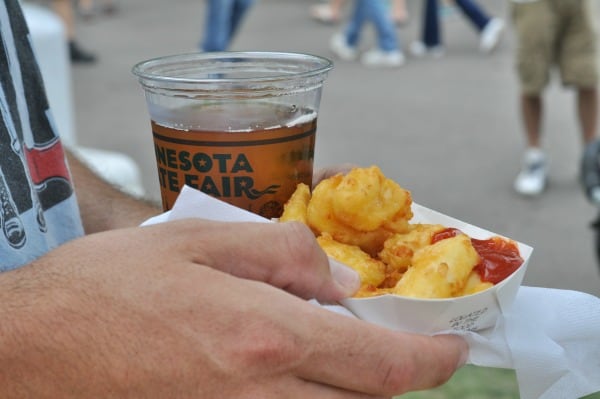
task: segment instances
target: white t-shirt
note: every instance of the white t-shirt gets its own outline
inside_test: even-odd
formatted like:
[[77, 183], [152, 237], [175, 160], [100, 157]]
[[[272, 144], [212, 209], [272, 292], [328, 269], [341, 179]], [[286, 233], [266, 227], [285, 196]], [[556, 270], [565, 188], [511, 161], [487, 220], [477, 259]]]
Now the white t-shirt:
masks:
[[60, 140], [56, 132], [44, 90], [41, 75], [33, 54], [29, 33], [18, 0], [2, 0], [0, 4], [0, 224], [0, 271], [10, 270], [28, 263], [70, 239], [83, 235], [83, 229], [70, 175]]

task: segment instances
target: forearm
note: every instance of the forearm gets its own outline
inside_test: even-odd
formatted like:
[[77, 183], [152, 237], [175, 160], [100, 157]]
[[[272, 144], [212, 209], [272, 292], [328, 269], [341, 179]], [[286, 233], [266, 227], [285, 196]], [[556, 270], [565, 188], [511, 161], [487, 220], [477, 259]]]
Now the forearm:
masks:
[[142, 200], [134, 198], [121, 191], [97, 175], [75, 156], [67, 151], [67, 159], [68, 159], [83, 222], [86, 233], [91, 233], [119, 228], [137, 226], [145, 220], [162, 212], [158, 205]]

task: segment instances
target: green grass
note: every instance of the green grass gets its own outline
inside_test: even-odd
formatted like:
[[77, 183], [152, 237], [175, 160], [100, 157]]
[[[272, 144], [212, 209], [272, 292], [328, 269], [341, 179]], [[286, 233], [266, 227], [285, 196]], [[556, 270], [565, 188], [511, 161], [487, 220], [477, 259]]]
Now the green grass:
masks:
[[[465, 366], [454, 375], [451, 380], [442, 386], [431, 390], [410, 393], [394, 398], [397, 399], [483, 399], [519, 399], [518, 387], [514, 371], [505, 369], [488, 368], [472, 366]], [[600, 399], [600, 392], [585, 397], [585, 399]]]

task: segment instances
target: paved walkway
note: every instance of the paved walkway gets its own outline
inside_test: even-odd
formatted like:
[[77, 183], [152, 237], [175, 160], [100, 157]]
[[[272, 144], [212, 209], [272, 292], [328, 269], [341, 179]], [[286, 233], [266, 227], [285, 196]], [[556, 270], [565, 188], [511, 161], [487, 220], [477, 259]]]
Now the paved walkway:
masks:
[[[519, 198], [511, 189], [512, 181], [518, 170], [522, 143], [512, 56], [513, 40], [509, 30], [497, 51], [488, 57], [477, 53], [477, 36], [458, 14], [444, 19], [447, 54], [442, 60], [409, 58], [407, 65], [397, 70], [371, 70], [354, 63], [337, 62], [325, 85], [321, 107], [316, 159], [319, 164], [352, 162], [364, 165], [377, 164], [391, 177], [410, 190], [416, 202], [528, 244], [535, 248], [525, 282], [529, 285], [574, 289], [600, 295], [600, 281], [590, 223], [597, 211], [586, 202], [576, 181], [580, 151], [580, 140], [575, 120], [572, 94], [563, 90], [555, 83], [548, 93], [545, 143], [551, 158], [550, 186], [544, 196], [535, 200]], [[122, 0], [119, 15], [78, 22], [81, 44], [98, 52], [101, 61], [93, 66], [77, 66], [73, 68], [76, 123], [80, 143], [89, 146], [122, 151], [132, 156], [142, 168], [145, 187], [150, 197], [158, 199], [158, 188], [147, 113], [141, 89], [129, 70], [136, 62], [156, 56], [193, 51], [200, 38], [204, 12], [204, 0]], [[339, 27], [321, 25], [309, 19], [307, 11], [312, 0], [258, 0], [232, 50], [273, 50], [308, 52], [330, 57], [327, 40]], [[408, 25], [397, 30], [404, 46], [416, 37], [419, 27], [420, 1], [408, 0], [413, 17]], [[481, 0], [483, 6], [497, 15], [506, 16], [508, 11], [505, 1]], [[371, 28], [366, 28], [362, 46], [367, 47], [374, 41]]]

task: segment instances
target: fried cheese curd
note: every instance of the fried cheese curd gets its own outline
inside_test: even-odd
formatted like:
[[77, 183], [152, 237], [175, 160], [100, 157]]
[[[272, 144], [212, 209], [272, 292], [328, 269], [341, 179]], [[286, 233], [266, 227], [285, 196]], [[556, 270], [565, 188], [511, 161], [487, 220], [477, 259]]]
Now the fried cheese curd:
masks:
[[474, 268], [480, 261], [479, 255], [471, 243], [470, 238], [466, 235], [462, 234], [454, 237], [448, 238], [426, 246], [416, 251], [412, 259], [412, 263], [393, 289], [393, 293], [403, 296], [422, 298], [445, 298], [461, 296], [470, 275]]
[[311, 194], [309, 186], [304, 183], [299, 183], [296, 189], [288, 201], [284, 205], [284, 210], [279, 219], [280, 222], [291, 221], [298, 221], [307, 224], [307, 210], [308, 204], [311, 198]]
[[359, 274], [361, 282], [361, 290], [371, 291], [374, 287], [378, 287], [383, 283], [386, 278], [386, 266], [383, 262], [372, 257], [358, 247], [353, 245], [349, 245], [337, 242], [328, 233], [324, 233], [317, 238], [317, 241], [323, 250], [331, 257], [354, 269]]
[[370, 297], [387, 293], [416, 298], [448, 298], [472, 294], [492, 287], [494, 282], [483, 281], [478, 269], [488, 261], [480, 256], [480, 244], [490, 242], [496, 247], [509, 250], [508, 257], [512, 263], [507, 275], [520, 265], [517, 245], [513, 241], [498, 237], [485, 241], [472, 239], [461, 231], [436, 224], [408, 223], [412, 217], [411, 204], [411, 194], [386, 177], [377, 166], [366, 168], [355, 168], [345, 175], [336, 175], [321, 181], [311, 193], [307, 185], [299, 184], [295, 192], [285, 206], [280, 221], [301, 221], [311, 228], [323, 250], [331, 257], [356, 270], [361, 278], [361, 287], [354, 297]]
[[412, 201], [410, 193], [391, 180], [385, 177], [379, 167], [373, 166], [368, 168], [354, 168], [345, 175], [339, 174], [321, 181], [314, 189], [307, 207], [307, 224], [317, 236], [323, 233], [329, 233], [334, 240], [345, 244], [357, 246], [370, 255], [375, 256], [383, 247], [384, 242], [394, 234], [409, 231], [409, 221], [412, 217], [411, 205]]

